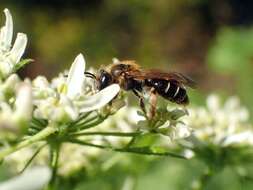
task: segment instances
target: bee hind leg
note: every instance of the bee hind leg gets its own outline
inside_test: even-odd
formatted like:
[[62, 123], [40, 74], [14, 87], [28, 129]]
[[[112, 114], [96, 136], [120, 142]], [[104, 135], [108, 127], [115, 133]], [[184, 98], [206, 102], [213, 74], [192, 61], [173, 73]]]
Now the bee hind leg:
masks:
[[132, 90], [135, 95], [139, 98], [139, 104], [141, 108], [145, 115], [147, 114], [146, 108], [145, 107], [143, 95], [142, 97], [136, 90]]
[[155, 118], [154, 117], [156, 113], [157, 99], [157, 93], [155, 89], [153, 88], [151, 88], [150, 95], [150, 99], [149, 99], [151, 107], [150, 108], [149, 114], [148, 115], [149, 119]]

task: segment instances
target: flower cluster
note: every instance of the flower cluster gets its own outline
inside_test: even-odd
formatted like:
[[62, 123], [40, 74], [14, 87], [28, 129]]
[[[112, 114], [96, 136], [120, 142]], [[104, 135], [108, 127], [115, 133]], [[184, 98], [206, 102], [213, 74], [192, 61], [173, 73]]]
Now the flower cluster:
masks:
[[2, 137], [1, 139], [4, 139], [4, 137], [8, 137], [7, 133], [12, 134], [17, 134], [21, 132], [25, 132], [25, 131], [32, 116], [32, 90], [31, 85], [29, 81], [23, 82], [20, 80], [16, 74], [13, 74], [7, 78], [4, 82], [2, 80], [0, 83], [0, 120], [0, 129]]
[[0, 33], [0, 126], [1, 136], [0, 140], [1, 142], [5, 139], [11, 139], [24, 132], [28, 126], [28, 122], [29, 122], [32, 116], [32, 104], [31, 85], [28, 79], [24, 82], [20, 80], [18, 76], [14, 74], [16, 70], [23, 66], [25, 64], [29, 62], [29, 60], [20, 61], [26, 47], [27, 43], [27, 39], [26, 35], [22, 33], [18, 33], [15, 41], [12, 47], [13, 27], [13, 22], [12, 17], [8, 9], [5, 9], [4, 12], [6, 19], [5, 25], [1, 28]]
[[[119, 86], [114, 84], [95, 94], [88, 93], [85, 84], [84, 72], [85, 70], [85, 61], [83, 55], [79, 54], [74, 61], [67, 75], [61, 74], [57, 77], [53, 79], [51, 83], [43, 76], [39, 76], [31, 82], [29, 79], [21, 80], [15, 72], [30, 60], [21, 60], [21, 57], [24, 52], [27, 42], [27, 38], [25, 34], [19, 33], [13, 47], [11, 44], [13, 32], [13, 22], [12, 17], [8, 9], [4, 10], [6, 18], [5, 26], [2, 27], [0, 35], [0, 123], [1, 136], [0, 140], [1, 144], [5, 146], [0, 151], [0, 161], [7, 155], [34, 142], [43, 140], [51, 134], [59, 130], [60, 126], [81, 122], [84, 114], [88, 112], [88, 114], [94, 110], [98, 110], [103, 107], [115, 97], [119, 91]], [[9, 147], [8, 143], [12, 141], [16, 142], [18, 140], [26, 137], [27, 141], [22, 142], [15, 148]], [[33, 135], [41, 131], [45, 131], [37, 136]], [[27, 134], [36, 136], [31, 139]], [[54, 126], [54, 128], [47, 128], [47, 126]], [[94, 115], [91, 121], [95, 120]]]
[[253, 129], [250, 123], [248, 110], [240, 104], [239, 98], [234, 96], [227, 99], [223, 105], [221, 98], [217, 95], [212, 94], [208, 97], [206, 102], [206, 106], [190, 107], [189, 110], [190, 117], [185, 118], [185, 123], [193, 128], [193, 132], [191, 136], [187, 138], [187, 141], [181, 143], [183, 144], [185, 155], [189, 158], [194, 157], [205, 163], [205, 169], [202, 175], [197, 179], [193, 181], [191, 188], [194, 189], [202, 189], [208, 183], [212, 176], [221, 171], [226, 167], [232, 168], [239, 178], [246, 178], [250, 176], [249, 172], [245, 166], [249, 163], [252, 163], [252, 157], [253, 153], [252, 149], [253, 141]]
[[25, 50], [27, 43], [27, 38], [26, 34], [22, 33], [18, 33], [15, 41], [13, 46], [11, 45], [13, 36], [13, 22], [12, 17], [8, 9], [5, 9], [4, 12], [6, 17], [6, 21], [4, 26], [1, 28], [0, 33], [0, 77], [1, 79], [5, 79], [7, 77], [12, 73], [13, 73], [18, 69], [24, 65], [26, 61], [24, 62], [20, 62], [20, 60]]
[[246, 145], [253, 146], [253, 131], [252, 126], [249, 121], [249, 113], [246, 107], [241, 106], [240, 102], [238, 97], [231, 97], [222, 105], [220, 97], [216, 95], [210, 95], [207, 99], [207, 108], [203, 107], [192, 107], [189, 109], [190, 117], [186, 118], [185, 123], [190, 126], [193, 126], [194, 130], [193, 135], [200, 141], [207, 143], [224, 147], [231, 146], [242, 146]]
[[169, 105], [165, 108], [161, 108], [157, 109], [157, 111], [156, 115], [151, 121], [149, 120], [144, 120], [139, 122], [140, 128], [143, 132], [148, 131], [155, 132], [168, 137], [168, 139], [167, 140], [171, 142], [175, 140], [178, 140], [186, 138], [190, 136], [192, 131], [191, 127], [190, 127], [184, 123], [185, 116], [188, 115], [188, 111], [184, 109], [175, 109]]
[[[5, 26], [1, 29], [0, 38], [0, 126], [1, 133], [0, 138], [1, 147], [0, 152], [0, 161], [4, 159], [14, 171], [21, 171], [30, 165], [44, 165], [49, 164], [53, 170], [52, 175], [52, 180], [57, 175], [67, 176], [83, 168], [89, 169], [92, 162], [104, 154], [105, 150], [152, 155], [182, 157], [182, 156], [170, 152], [168, 146], [164, 147], [162, 142], [172, 142], [174, 140], [184, 138], [190, 136], [190, 129], [182, 123], [181, 118], [187, 113], [183, 110], [171, 109], [158, 109], [155, 118], [149, 118], [144, 114], [138, 116], [136, 108], [121, 108], [125, 105], [124, 96], [120, 91], [119, 84], [113, 84], [100, 91], [96, 90], [96, 84], [84, 76], [86, 63], [83, 55], [80, 54], [76, 57], [68, 71], [61, 73], [49, 82], [45, 76], [38, 76], [34, 80], [26, 79], [22, 81], [15, 72], [26, 64], [30, 62], [30, 59], [20, 60], [23, 54], [27, 43], [27, 38], [25, 34], [19, 33], [13, 47], [11, 44], [13, 29], [13, 24], [12, 17], [9, 11], [5, 8], [6, 21]], [[155, 136], [154, 141], [147, 141], [151, 136]], [[117, 62], [116, 58], [112, 62]], [[167, 139], [164, 141], [159, 139]]]
[[33, 80], [32, 85], [33, 89], [34, 101], [36, 108], [33, 115], [37, 118], [44, 119], [54, 122], [66, 123], [77, 120], [80, 114], [91, 111], [96, 110], [104, 106], [114, 98], [118, 94], [119, 90], [119, 86], [115, 84], [108, 87], [94, 95], [90, 96], [85, 95], [88, 93], [85, 90], [85, 80], [84, 76], [85, 66], [85, 61], [83, 55], [79, 54], [74, 61], [66, 78], [63, 73], [59, 75], [59, 77], [53, 79], [50, 84], [44, 76], [40, 76]]

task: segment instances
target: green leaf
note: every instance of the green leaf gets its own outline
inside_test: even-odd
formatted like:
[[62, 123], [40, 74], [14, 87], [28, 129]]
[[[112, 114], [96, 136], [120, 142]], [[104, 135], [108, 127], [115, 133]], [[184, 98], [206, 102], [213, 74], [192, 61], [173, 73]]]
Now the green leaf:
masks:
[[188, 114], [187, 110], [178, 109], [174, 109], [174, 110], [170, 112], [170, 115], [171, 119], [176, 120]]
[[137, 115], [141, 116], [146, 117], [145, 113], [144, 113], [141, 111], [137, 110]]
[[138, 136], [137, 136], [131, 144], [131, 147], [146, 147], [154, 145], [160, 138], [160, 135], [155, 133], [144, 133], [146, 134], [142, 134]]
[[[179, 154], [173, 153], [174, 152], [169, 152], [164, 149], [160, 148], [156, 147], [158, 148], [142, 147], [135, 147], [133, 148], [127, 148], [125, 151], [133, 153], [143, 154], [148, 155], [165, 156], [170, 156], [174, 157], [181, 158], [185, 159], [185, 157]], [[122, 153], [124, 151], [123, 149]]]
[[14, 71], [16, 72], [17, 71], [26, 65], [34, 61], [33, 59], [24, 59], [22, 60], [15, 65]]
[[[238, 74], [243, 73], [243, 70], [248, 69], [252, 59], [253, 47], [253, 32], [252, 28], [244, 28], [246, 29], [238, 28], [231, 28], [227, 27], [220, 30], [217, 35], [216, 41], [210, 49], [207, 57], [207, 61], [210, 67], [216, 71], [220, 73], [234, 73]], [[240, 65], [240, 67], [237, 66]]]
[[158, 146], [154, 146], [151, 148], [152, 152], [157, 153], [162, 153], [167, 152], [167, 149], [169, 149], [164, 147]]
[[157, 149], [151, 150], [153, 149], [148, 146], [140, 147], [136, 147], [118, 148], [114, 148], [109, 146], [105, 146], [96, 144], [94, 144], [79, 140], [80, 139], [68, 139], [68, 142], [74, 143], [87, 146], [103, 149], [110, 150], [117, 152], [131, 153], [147, 155], [160, 156], [170, 156], [174, 157], [181, 158], [185, 159], [185, 157], [181, 155], [171, 152], [165, 152], [160, 149], [160, 153], [159, 151], [158, 153], [159, 149]]

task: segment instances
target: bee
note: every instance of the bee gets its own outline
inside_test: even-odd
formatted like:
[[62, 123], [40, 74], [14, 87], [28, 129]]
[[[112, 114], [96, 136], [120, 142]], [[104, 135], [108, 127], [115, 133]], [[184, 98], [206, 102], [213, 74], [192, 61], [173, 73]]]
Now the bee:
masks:
[[157, 100], [158, 95], [171, 102], [182, 105], [187, 105], [189, 102], [189, 98], [187, 94], [186, 87], [195, 88], [195, 82], [191, 79], [180, 73], [174, 72], [166, 72], [159, 70], [154, 69], [148, 70], [141, 69], [139, 65], [134, 61], [127, 60], [125, 61], [118, 61], [109, 65], [106, 67], [99, 70], [98, 74], [95, 75], [85, 71], [85, 75], [91, 78], [94, 78], [97, 82], [97, 87], [99, 91], [110, 85], [115, 83], [120, 85], [121, 89], [128, 91], [132, 91], [139, 99], [139, 103], [142, 110], [146, 113], [144, 102], [143, 93], [144, 90], [150, 92], [150, 111], [149, 116], [150, 118], [154, 117], [156, 108]]

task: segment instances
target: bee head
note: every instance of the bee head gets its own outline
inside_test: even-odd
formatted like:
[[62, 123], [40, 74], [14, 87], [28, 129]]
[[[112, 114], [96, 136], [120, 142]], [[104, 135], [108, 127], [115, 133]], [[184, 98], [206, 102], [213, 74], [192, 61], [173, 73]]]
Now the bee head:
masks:
[[108, 86], [112, 84], [113, 80], [112, 76], [111, 75], [111, 74], [106, 71], [102, 69], [101, 71], [100, 69], [100, 73], [98, 79], [97, 77], [98, 83], [98, 89], [101, 90]]
[[97, 81], [97, 86], [98, 90], [101, 90], [108, 86], [112, 84], [113, 80], [113, 79], [110, 73], [106, 71], [103, 69], [102, 68], [99, 72], [99, 74], [97, 76], [89, 72], [84, 72], [85, 76], [89, 78], [91, 78]]

